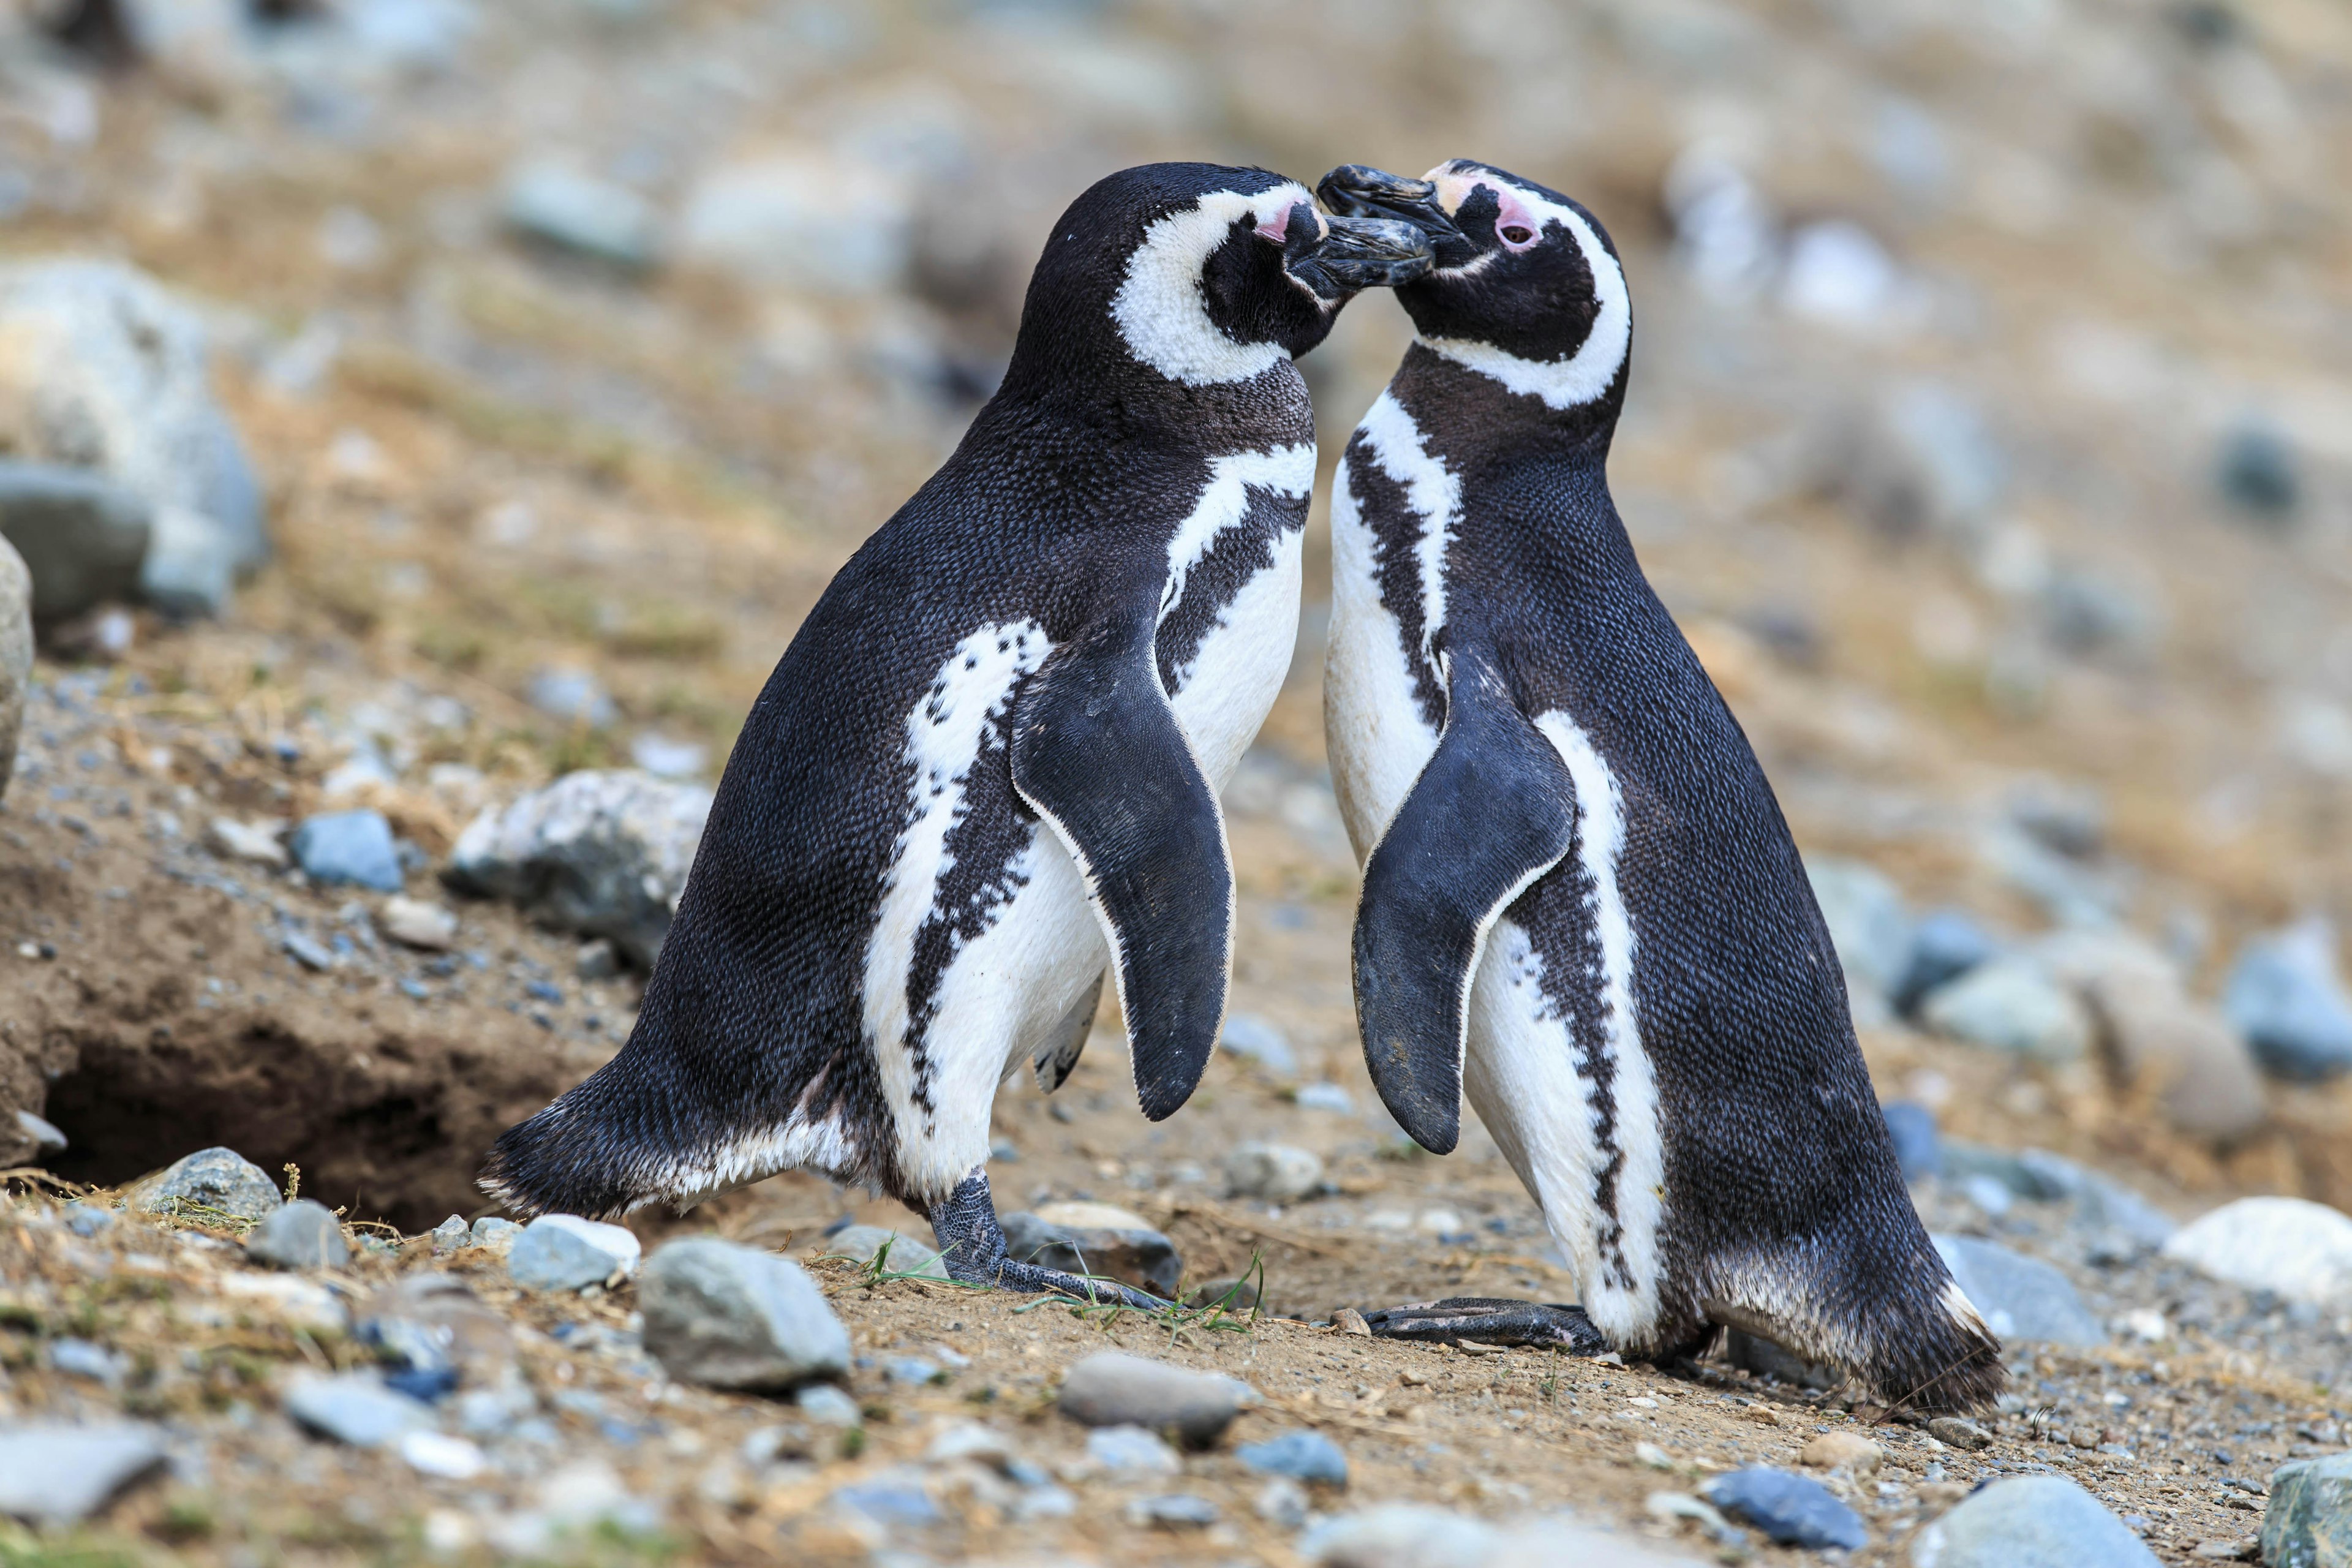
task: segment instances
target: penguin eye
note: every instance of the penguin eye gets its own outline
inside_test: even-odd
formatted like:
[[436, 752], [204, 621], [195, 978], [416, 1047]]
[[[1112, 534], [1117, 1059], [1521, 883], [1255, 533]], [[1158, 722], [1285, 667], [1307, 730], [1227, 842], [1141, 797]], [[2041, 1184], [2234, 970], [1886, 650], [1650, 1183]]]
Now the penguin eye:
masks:
[[1499, 229], [1500, 237], [1507, 244], [1514, 247], [1522, 247], [1531, 243], [1535, 237], [1532, 230], [1521, 225], [1510, 225]]

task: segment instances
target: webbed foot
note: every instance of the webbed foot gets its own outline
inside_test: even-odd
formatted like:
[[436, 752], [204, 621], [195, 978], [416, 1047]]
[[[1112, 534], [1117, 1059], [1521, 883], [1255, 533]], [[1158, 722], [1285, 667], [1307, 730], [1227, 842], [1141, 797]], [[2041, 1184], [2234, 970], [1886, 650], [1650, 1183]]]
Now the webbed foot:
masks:
[[1451, 1298], [1370, 1310], [1363, 1315], [1374, 1336], [1427, 1342], [1471, 1342], [1502, 1346], [1559, 1348], [1579, 1356], [1599, 1355], [1611, 1348], [1580, 1306], [1486, 1298]]
[[1085, 1277], [1012, 1258], [992, 1201], [983, 1167], [966, 1177], [948, 1198], [931, 1207], [930, 1217], [949, 1276], [962, 1282], [1027, 1292], [1053, 1292], [1082, 1301], [1122, 1305], [1147, 1311], [1161, 1310], [1171, 1303], [1108, 1279]]

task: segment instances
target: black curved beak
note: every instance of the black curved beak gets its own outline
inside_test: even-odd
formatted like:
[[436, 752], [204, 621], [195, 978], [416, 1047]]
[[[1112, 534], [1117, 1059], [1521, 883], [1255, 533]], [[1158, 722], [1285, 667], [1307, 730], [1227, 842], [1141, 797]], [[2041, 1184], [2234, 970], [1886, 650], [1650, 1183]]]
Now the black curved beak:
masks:
[[1332, 169], [1317, 185], [1317, 195], [1329, 211], [1353, 218], [1389, 220], [1411, 224], [1424, 234], [1433, 252], [1433, 265], [1454, 265], [1466, 258], [1447, 258], [1448, 247], [1467, 247], [1467, 240], [1437, 200], [1437, 188], [1433, 182], [1397, 175], [1370, 166], [1350, 164]]
[[1288, 263], [1289, 270], [1327, 300], [1339, 300], [1367, 288], [1393, 287], [1412, 281], [1429, 270], [1433, 258], [1429, 241], [1421, 229], [1410, 223], [1383, 217], [1340, 216], [1327, 219], [1328, 232]]

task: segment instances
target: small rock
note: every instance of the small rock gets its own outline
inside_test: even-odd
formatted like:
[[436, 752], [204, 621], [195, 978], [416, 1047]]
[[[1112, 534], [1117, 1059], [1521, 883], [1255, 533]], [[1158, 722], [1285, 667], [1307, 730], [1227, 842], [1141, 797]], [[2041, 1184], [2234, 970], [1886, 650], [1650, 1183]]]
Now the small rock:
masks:
[[1225, 1166], [1230, 1195], [1276, 1203], [1295, 1202], [1316, 1191], [1323, 1180], [1323, 1162], [1311, 1152], [1286, 1145], [1251, 1142], [1239, 1144], [1226, 1158]]
[[1938, 910], [1925, 915], [1913, 929], [1908, 960], [1893, 998], [1898, 1011], [1909, 1016], [1927, 994], [1991, 960], [2000, 951], [1999, 943], [1969, 915], [1954, 910]]
[[2156, 1568], [2158, 1558], [2132, 1531], [2078, 1485], [2054, 1474], [2010, 1478], [1991, 1482], [1926, 1526], [1913, 1542], [1910, 1560], [1916, 1568]]
[[235, 583], [238, 555], [237, 542], [211, 518], [180, 505], [157, 505], [152, 516], [149, 545], [140, 571], [139, 589], [145, 601], [168, 615], [180, 617], [217, 616], [226, 608]]
[[1345, 1088], [1331, 1082], [1319, 1082], [1300, 1086], [1293, 1096], [1294, 1103], [1301, 1109], [1326, 1111], [1346, 1115], [1352, 1115], [1356, 1109], [1355, 1098]]
[[2302, 482], [2295, 450], [2286, 434], [2268, 419], [2251, 417], [2239, 420], [2225, 432], [2216, 461], [2215, 482], [2221, 494], [2242, 511], [2267, 522], [2291, 517], [2301, 500]]
[[1753, 1525], [1776, 1542], [1819, 1550], [1831, 1547], [1855, 1549], [1868, 1543], [1868, 1533], [1859, 1517], [1822, 1484], [1786, 1471], [1759, 1467], [1731, 1472], [1711, 1479], [1703, 1489], [1706, 1498], [1727, 1515]]
[[489, 1250], [502, 1257], [509, 1254], [524, 1227], [516, 1222], [497, 1216], [484, 1216], [474, 1221], [471, 1226], [471, 1244]]
[[1258, 1443], [1244, 1445], [1235, 1450], [1235, 1458], [1251, 1469], [1272, 1475], [1283, 1476], [1309, 1484], [1345, 1489], [1349, 1472], [1344, 1452], [1328, 1437], [1308, 1430], [1295, 1430]]
[[1260, 1291], [1255, 1279], [1219, 1279], [1206, 1281], [1187, 1296], [1185, 1305], [1195, 1309], [1220, 1308], [1228, 1312], [1245, 1312], [1260, 1305]]
[[292, 854], [305, 874], [320, 884], [353, 884], [385, 891], [398, 892], [404, 883], [399, 854], [390, 825], [381, 813], [369, 809], [311, 816], [297, 827], [291, 838]]
[[350, 1249], [336, 1215], [310, 1199], [298, 1199], [271, 1212], [245, 1239], [247, 1257], [257, 1262], [281, 1268], [342, 1268], [350, 1261]]
[[2292, 1197], [2252, 1197], [2223, 1205], [2178, 1231], [2163, 1245], [2164, 1255], [2214, 1278], [2254, 1290], [2267, 1290], [2290, 1300], [2333, 1307], [2352, 1299], [2352, 1217], [2326, 1205]]
[[425, 900], [395, 896], [385, 900], [377, 916], [378, 929], [389, 939], [410, 947], [431, 952], [444, 952], [454, 947], [459, 929], [458, 916], [442, 905]]
[[1943, 1152], [1932, 1110], [1913, 1101], [1897, 1100], [1885, 1103], [1881, 1107], [1902, 1174], [1908, 1182], [1942, 1173]]
[[404, 1431], [394, 1442], [395, 1451], [414, 1470], [444, 1479], [465, 1480], [476, 1478], [487, 1468], [488, 1459], [482, 1449], [469, 1439], [425, 1429]]
[[87, 469], [0, 459], [0, 536], [13, 546], [27, 574], [31, 615], [45, 626], [83, 616], [101, 604], [135, 598], [152, 530], [152, 507], [141, 498]]
[[2260, 1539], [2261, 1561], [2276, 1568], [2332, 1568], [2352, 1562], [2352, 1455], [2339, 1454], [2319, 1458], [2288, 1463], [2273, 1472]]
[[833, 1507], [884, 1528], [921, 1528], [940, 1521], [940, 1511], [929, 1497], [920, 1471], [903, 1467], [883, 1471], [861, 1482], [835, 1489], [829, 1500]]
[[1859, 1476], [1876, 1472], [1885, 1458], [1885, 1451], [1880, 1445], [1853, 1432], [1833, 1430], [1817, 1435], [1804, 1445], [1799, 1456], [1801, 1464], [1822, 1469], [1847, 1469]]
[[1930, 1419], [1927, 1429], [1932, 1436], [1949, 1447], [1965, 1451], [1981, 1451], [1991, 1447], [1992, 1438], [1981, 1426], [1963, 1417], [1946, 1415]]
[[1238, 1386], [1230, 1380], [1118, 1352], [1106, 1352], [1090, 1355], [1069, 1369], [1057, 1401], [1062, 1413], [1088, 1426], [1135, 1426], [1172, 1431], [1188, 1446], [1199, 1447], [1213, 1443], [1238, 1413]]
[[1847, 980], [1849, 992], [1858, 994], [1857, 1006], [1867, 1001], [1884, 1006], [1903, 981], [1911, 959], [1912, 926], [1900, 892], [1887, 878], [1865, 863], [1831, 857], [1818, 857], [1806, 862], [1808, 876]]
[[731, 1389], [772, 1390], [846, 1373], [850, 1352], [847, 1333], [814, 1282], [798, 1266], [782, 1258], [716, 1238], [700, 1237], [667, 1242], [648, 1259], [637, 1288], [646, 1351], [680, 1381]]
[[662, 247], [662, 222], [656, 210], [635, 191], [543, 161], [520, 166], [509, 175], [499, 203], [505, 223], [529, 238], [631, 271], [646, 271], [659, 263]]
[[[250, 572], [269, 554], [261, 489], [235, 427], [212, 395], [205, 325], [200, 316], [136, 269], [114, 261], [58, 260], [0, 268], [0, 448], [26, 458], [95, 470], [152, 508], [175, 507], [204, 517], [226, 534], [236, 571]], [[43, 566], [18, 540], [38, 583]]]
[[28, 1110], [19, 1110], [14, 1115], [19, 1132], [32, 1142], [37, 1157], [63, 1152], [69, 1146], [67, 1135], [53, 1123]]
[[26, 701], [32, 676], [35, 647], [32, 614], [32, 582], [28, 568], [5, 535], [5, 514], [0, 511], [0, 796], [5, 795], [14, 771]]
[[672, 780], [699, 778], [709, 770], [709, 750], [700, 742], [675, 740], [651, 733], [641, 733], [632, 740], [629, 757], [634, 766], [654, 776]]
[[1182, 1469], [1179, 1455], [1156, 1434], [1139, 1426], [1124, 1425], [1101, 1427], [1090, 1433], [1087, 1444], [1087, 1458], [1103, 1470], [1115, 1474], [1177, 1474]]
[[1996, 1244], [1969, 1237], [1937, 1236], [1931, 1238], [1958, 1282], [1995, 1334], [2001, 1340], [2084, 1346], [2105, 1344], [2107, 1335], [2063, 1274], [2050, 1265], [2021, 1256]]
[[1796, 1386], [1811, 1388], [1832, 1388], [1843, 1381], [1842, 1374], [1831, 1368], [1808, 1361], [1769, 1339], [1735, 1329], [1727, 1331], [1726, 1356], [1733, 1367]]
[[1297, 1482], [1277, 1476], [1261, 1488], [1253, 1500], [1253, 1511], [1260, 1518], [1282, 1530], [1296, 1531], [1305, 1527], [1311, 1508], [1307, 1493]]
[[2260, 1126], [2269, 1115], [2260, 1071], [2245, 1042], [2218, 1010], [2189, 996], [2176, 964], [2151, 945], [2116, 931], [2064, 932], [2038, 943], [2035, 951], [2063, 980], [2075, 987], [2092, 1011], [2112, 1062], [2129, 1090], [2154, 1098], [2174, 1127], [2194, 1135], [2220, 1140], [2238, 1138]]
[[[680, 224], [680, 251], [685, 259], [763, 287], [783, 286], [824, 293], [859, 294], [891, 289], [907, 270], [910, 256], [914, 207], [901, 183], [882, 170], [845, 165], [839, 152], [777, 153], [715, 166], [698, 178], [687, 197]], [[872, 198], [853, 233], [847, 233], [822, 193], [828, 182], [846, 178]]]
[[1501, 1559], [1505, 1542], [1499, 1531], [1480, 1521], [1437, 1508], [1413, 1504], [1393, 1504], [1332, 1520], [1311, 1530], [1299, 1544], [1300, 1554], [1323, 1568], [1493, 1568]]
[[123, 1371], [121, 1360], [101, 1346], [87, 1341], [72, 1338], [62, 1338], [50, 1342], [48, 1348], [49, 1363], [53, 1369], [66, 1375], [82, 1377], [111, 1386], [119, 1383]]
[[925, 1450], [925, 1461], [937, 1466], [962, 1461], [975, 1462], [1002, 1472], [1013, 1464], [1014, 1452], [1005, 1436], [976, 1422], [954, 1423], [938, 1431]]
[[570, 668], [546, 668], [532, 676], [525, 694], [533, 708], [569, 725], [583, 724], [592, 729], [606, 729], [618, 721], [619, 711], [609, 693], [591, 671]]
[[858, 1427], [863, 1422], [862, 1413], [856, 1401], [841, 1390], [828, 1384], [816, 1384], [801, 1388], [794, 1400], [803, 1415], [821, 1425], [847, 1428]]
[[848, 1258], [860, 1263], [870, 1263], [878, 1256], [883, 1258], [883, 1268], [891, 1274], [946, 1280], [950, 1278], [943, 1258], [929, 1246], [895, 1231], [877, 1226], [859, 1225], [847, 1226], [825, 1239], [822, 1257]]
[[1976, 405], [1948, 385], [1916, 381], [1892, 390], [1854, 418], [1840, 418], [1824, 454], [1826, 488], [1835, 491], [1890, 538], [1915, 538], [1930, 532], [1963, 542], [1982, 530], [1994, 514], [2007, 488], [2010, 464]]
[[264, 1310], [288, 1325], [318, 1333], [343, 1334], [352, 1327], [350, 1310], [334, 1292], [317, 1280], [288, 1275], [230, 1272], [216, 1276], [213, 1283], [221, 1294], [236, 1298], [242, 1302]]
[[63, 1212], [66, 1225], [75, 1235], [87, 1238], [100, 1234], [117, 1224], [116, 1215], [110, 1210], [95, 1207], [77, 1201], [67, 1205]]
[[240, 1219], [261, 1220], [282, 1205], [284, 1200], [276, 1184], [264, 1172], [231, 1150], [216, 1146], [185, 1156], [133, 1194], [133, 1206], [146, 1212], [167, 1214], [187, 1213], [202, 1208], [220, 1211]]
[[74, 1525], [100, 1510], [131, 1484], [163, 1468], [168, 1459], [159, 1430], [139, 1424], [79, 1426], [37, 1423], [0, 1428], [0, 1512], [47, 1530]]
[[513, 900], [545, 924], [589, 936], [607, 937], [646, 971], [666, 934], [709, 809], [712, 791], [698, 785], [667, 783], [633, 771], [581, 770], [477, 818], [461, 835], [444, 877], [460, 890]]
[[1017, 1212], [1001, 1217], [1010, 1256], [1017, 1261], [1033, 1261], [1051, 1268], [1107, 1278], [1168, 1298], [1172, 1296], [1182, 1272], [1181, 1259], [1171, 1240], [1139, 1216], [1108, 1205], [1064, 1201], [1042, 1205], [1035, 1213]]
[[429, 1428], [434, 1422], [429, 1405], [387, 1388], [372, 1373], [347, 1373], [331, 1376], [299, 1375], [287, 1387], [283, 1402], [288, 1415], [308, 1428], [354, 1447], [373, 1447], [391, 1444], [407, 1433]]
[[1780, 305], [1793, 313], [1857, 331], [1876, 329], [1895, 313], [1906, 292], [1906, 281], [1898, 265], [1871, 231], [1847, 219], [1831, 219], [1802, 225], [1791, 232], [1780, 289]]
[[621, 967], [619, 954], [613, 942], [606, 939], [599, 938], [582, 944], [574, 955], [575, 977], [586, 983], [612, 979], [620, 974]]
[[1356, 1310], [1349, 1308], [1340, 1308], [1334, 1313], [1333, 1325], [1343, 1335], [1360, 1337], [1371, 1337], [1371, 1331], [1367, 1320]]
[[2225, 990], [2223, 1009], [2230, 1021], [2245, 1036], [2261, 1067], [2273, 1076], [2292, 1081], [2320, 1081], [2352, 1069], [2352, 1011], [2336, 970], [2334, 930], [2323, 920], [2314, 919], [2250, 942], [2233, 967]]
[[437, 1254], [453, 1251], [471, 1244], [471, 1229], [462, 1215], [453, 1214], [429, 1233], [433, 1251]]
[[913, 1386], [946, 1381], [943, 1370], [937, 1362], [920, 1356], [903, 1356], [890, 1359], [886, 1364], [885, 1374], [892, 1382]]
[[282, 838], [288, 825], [281, 821], [243, 822], [230, 818], [214, 818], [207, 829], [207, 845], [216, 853], [230, 858], [282, 869], [290, 864], [290, 858]]
[[530, 1221], [514, 1243], [508, 1258], [509, 1272], [516, 1283], [527, 1289], [551, 1291], [576, 1290], [636, 1273], [642, 1249], [636, 1237], [625, 1228], [567, 1215], [543, 1215]]
[[1649, 1494], [1644, 1502], [1644, 1511], [1654, 1518], [1664, 1521], [1686, 1520], [1698, 1523], [1722, 1548], [1737, 1549], [1746, 1545], [1747, 1532], [1731, 1524], [1717, 1509], [1699, 1499], [1685, 1493], [1661, 1491]]
[[1219, 1041], [1221, 1048], [1250, 1061], [1276, 1077], [1289, 1079], [1297, 1074], [1296, 1056], [1285, 1035], [1270, 1022], [1255, 1015], [1242, 1013], [1228, 1016]]
[[1927, 994], [1918, 1009], [1921, 1022], [1934, 1032], [1970, 1044], [2053, 1065], [2076, 1061], [2087, 1055], [2093, 1039], [2090, 1021], [2082, 1001], [2036, 961], [2021, 954], [1994, 959]]
[[1222, 1514], [1216, 1504], [1209, 1499], [1192, 1494], [1170, 1494], [1132, 1500], [1124, 1511], [1127, 1521], [1132, 1526], [1168, 1529], [1203, 1529], [1217, 1522]]

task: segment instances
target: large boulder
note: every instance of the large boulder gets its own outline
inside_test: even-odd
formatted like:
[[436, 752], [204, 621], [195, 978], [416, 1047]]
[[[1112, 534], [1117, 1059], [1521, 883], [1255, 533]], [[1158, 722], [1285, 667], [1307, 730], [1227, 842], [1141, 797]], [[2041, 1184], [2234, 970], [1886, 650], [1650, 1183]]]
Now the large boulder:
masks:
[[63, 259], [0, 267], [0, 452], [15, 458], [97, 471], [156, 509], [171, 508], [205, 520], [233, 571], [241, 574], [259, 565], [269, 552], [261, 489], [236, 431], [212, 393], [205, 327], [199, 316], [141, 270], [112, 260]]
[[0, 795], [4, 795], [12, 775], [33, 663], [30, 574], [20, 554], [0, 537]]
[[583, 770], [480, 816], [460, 836], [444, 878], [458, 890], [515, 901], [547, 925], [608, 940], [649, 969], [673, 918], [712, 799], [712, 792], [702, 786], [667, 782], [634, 770]]

